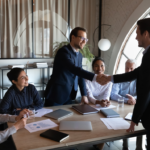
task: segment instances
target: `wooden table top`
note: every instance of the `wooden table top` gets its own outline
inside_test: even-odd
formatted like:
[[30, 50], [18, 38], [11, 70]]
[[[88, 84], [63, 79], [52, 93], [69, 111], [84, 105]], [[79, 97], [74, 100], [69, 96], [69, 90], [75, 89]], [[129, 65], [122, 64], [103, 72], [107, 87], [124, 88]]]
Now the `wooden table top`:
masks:
[[[13, 139], [16, 146], [17, 150], [25, 150], [34, 149], [38, 150], [51, 149], [68, 146], [73, 145], [81, 144], [89, 142], [94, 142], [95, 140], [98, 144], [98, 142], [102, 142], [109, 141], [113, 139], [116, 140], [116, 138], [121, 139], [126, 137], [130, 137], [135, 136], [139, 134], [143, 134], [146, 132], [145, 131], [141, 123], [139, 123], [139, 125], [135, 127], [135, 132], [133, 133], [127, 133], [126, 130], [111, 130], [107, 129], [107, 128], [100, 119], [101, 118], [106, 118], [100, 113], [84, 115], [83, 115], [72, 109], [72, 105], [62, 105], [64, 106], [48, 107], [51, 109], [55, 110], [60, 108], [71, 111], [75, 114], [67, 118], [66, 118], [62, 120], [79, 121], [91, 121], [93, 130], [91, 131], [60, 131], [69, 134], [69, 138], [66, 139], [60, 143], [41, 137], [40, 138], [40, 133], [44, 132], [46, 130], [42, 130], [37, 132], [30, 133], [25, 129], [21, 129], [17, 131], [18, 132], [12, 135]], [[124, 118], [128, 113], [133, 111], [134, 106], [125, 104], [123, 108], [118, 107], [118, 103], [111, 101], [111, 104], [115, 105], [117, 107], [113, 109], [120, 114], [120, 116]], [[46, 117], [37, 117], [36, 116], [35, 121], [41, 121], [39, 120], [49, 119]], [[50, 120], [54, 121], [58, 126], [60, 121], [59, 121], [52, 119]], [[52, 129], [56, 130], [59, 130], [59, 126]], [[14, 124], [12, 123], [8, 123], [8, 126], [12, 126]]]

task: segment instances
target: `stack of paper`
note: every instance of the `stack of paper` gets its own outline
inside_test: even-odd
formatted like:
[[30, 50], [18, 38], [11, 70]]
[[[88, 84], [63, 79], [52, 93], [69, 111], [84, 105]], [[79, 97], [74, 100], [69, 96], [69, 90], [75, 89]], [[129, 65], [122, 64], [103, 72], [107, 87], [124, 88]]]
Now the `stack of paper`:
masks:
[[53, 128], [57, 126], [59, 126], [53, 122], [49, 119], [47, 119], [45, 120], [39, 121], [27, 124], [26, 125], [25, 127], [30, 133], [42, 130]]
[[111, 105], [108, 107], [103, 107], [99, 104], [95, 104], [97, 105], [89, 105], [92, 107], [98, 110], [99, 111], [103, 109], [108, 109], [115, 108], [117, 106]]
[[40, 63], [35, 63], [34, 62], [33, 67], [38, 68], [43, 68], [48, 67], [48, 66], [47, 62], [38, 62]]
[[41, 117], [48, 113], [53, 112], [53, 110], [51, 109], [47, 109], [44, 108], [37, 110], [35, 114], [35, 117]]
[[128, 129], [130, 125], [129, 123], [122, 118], [100, 118], [101, 121], [106, 125], [108, 129], [112, 129], [116, 130], [123, 129]]
[[13, 68], [24, 68], [26, 66], [22, 65], [18, 64], [19, 65], [8, 65], [8, 68], [12, 69]]

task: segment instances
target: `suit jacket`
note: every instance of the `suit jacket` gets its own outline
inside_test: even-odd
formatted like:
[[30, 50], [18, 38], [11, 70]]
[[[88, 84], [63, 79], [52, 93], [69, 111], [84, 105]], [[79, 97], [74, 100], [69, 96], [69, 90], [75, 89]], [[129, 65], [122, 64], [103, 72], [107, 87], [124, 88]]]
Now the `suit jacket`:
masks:
[[[71, 47], [70, 44], [66, 46], [65, 46], [58, 50], [58, 51], [55, 57], [53, 69], [53, 72], [46, 88], [45, 94], [46, 104], [47, 104], [50, 102], [55, 102], [61, 105], [64, 104], [70, 95], [72, 91], [74, 84], [75, 77], [78, 76], [78, 83], [80, 88], [81, 94], [82, 95], [87, 95], [86, 90], [85, 82], [83, 78], [85, 78], [89, 80], [92, 80], [94, 76], [94, 74], [90, 72], [86, 71], [82, 69], [82, 55], [80, 52], [78, 55], [78, 61], [79, 66], [75, 66], [76, 60], [76, 54]], [[73, 94], [76, 95], [75, 92], [73, 89]]]
[[137, 79], [136, 87], [137, 97], [136, 103], [133, 112], [132, 120], [134, 123], [138, 123], [141, 118], [143, 124], [144, 123], [150, 123], [150, 47], [144, 55], [142, 59], [141, 65], [133, 71], [131, 72], [119, 75], [114, 75], [114, 83], [124, 82], [133, 80]]

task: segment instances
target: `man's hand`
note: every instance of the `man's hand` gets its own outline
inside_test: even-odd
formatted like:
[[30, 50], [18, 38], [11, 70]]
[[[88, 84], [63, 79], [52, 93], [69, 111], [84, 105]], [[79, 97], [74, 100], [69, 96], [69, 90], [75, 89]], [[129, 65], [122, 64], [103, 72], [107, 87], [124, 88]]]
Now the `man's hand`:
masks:
[[104, 74], [100, 75], [97, 75], [96, 80], [99, 84], [104, 85], [111, 81], [111, 76], [107, 76]]
[[24, 118], [20, 120], [15, 123], [14, 126], [16, 129], [17, 130], [25, 127], [27, 119], [28, 118]]
[[27, 118], [29, 114], [29, 110], [27, 109], [23, 109], [15, 119], [17, 121], [24, 117], [25, 114]]
[[132, 120], [129, 128], [129, 129], [126, 130], [126, 132], [134, 132], [134, 129], [135, 125], [138, 126], [138, 124], [135, 124]]
[[129, 99], [127, 102], [127, 103], [131, 105], [135, 105], [136, 103], [136, 99], [132, 96], [130, 94], [126, 94]]
[[89, 104], [89, 102], [87, 96], [82, 96], [81, 103], [82, 104]]

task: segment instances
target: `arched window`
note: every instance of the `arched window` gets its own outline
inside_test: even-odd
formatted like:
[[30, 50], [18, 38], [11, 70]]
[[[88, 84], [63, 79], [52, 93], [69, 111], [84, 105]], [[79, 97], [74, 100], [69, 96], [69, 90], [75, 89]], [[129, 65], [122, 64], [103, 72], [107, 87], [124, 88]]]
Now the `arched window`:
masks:
[[[117, 60], [117, 64], [115, 69], [115, 73], [117, 74], [124, 73], [125, 71], [125, 63], [127, 60], [128, 59], [135, 59], [137, 62], [137, 67], [140, 66], [143, 54], [142, 53], [144, 50], [144, 48], [138, 47], [138, 43], [136, 39], [135, 40], [136, 36], [136, 26], [137, 28], [136, 23], [129, 32], [128, 35], [128, 37], [122, 42], [124, 43], [121, 50], [120, 49], [120, 54]], [[150, 18], [150, 11], [146, 13], [143, 18]]]

